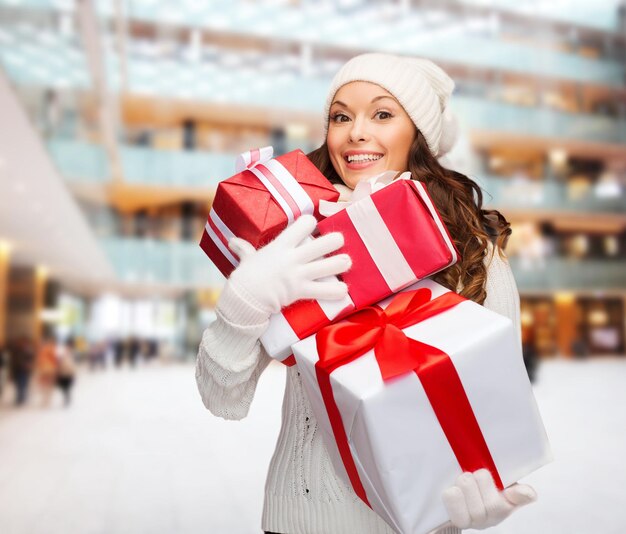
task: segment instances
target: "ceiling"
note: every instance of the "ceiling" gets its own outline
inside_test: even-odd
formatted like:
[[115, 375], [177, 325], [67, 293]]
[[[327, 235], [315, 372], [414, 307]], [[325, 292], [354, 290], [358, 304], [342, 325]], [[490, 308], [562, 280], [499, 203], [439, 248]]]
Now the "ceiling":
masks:
[[80, 210], [52, 162], [45, 147], [24, 112], [4, 74], [0, 70], [0, 115], [5, 126], [0, 131], [0, 238], [9, 241], [12, 251], [11, 263], [45, 266], [53, 277], [65, 281], [101, 283], [115, 279], [113, 269]]

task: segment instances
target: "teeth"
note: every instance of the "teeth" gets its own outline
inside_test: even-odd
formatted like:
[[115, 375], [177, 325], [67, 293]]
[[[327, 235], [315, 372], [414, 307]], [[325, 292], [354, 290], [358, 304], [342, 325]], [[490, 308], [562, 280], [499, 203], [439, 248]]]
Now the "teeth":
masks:
[[359, 155], [349, 155], [347, 158], [348, 162], [353, 162], [374, 161], [380, 159], [383, 155], [365, 154], [361, 154]]

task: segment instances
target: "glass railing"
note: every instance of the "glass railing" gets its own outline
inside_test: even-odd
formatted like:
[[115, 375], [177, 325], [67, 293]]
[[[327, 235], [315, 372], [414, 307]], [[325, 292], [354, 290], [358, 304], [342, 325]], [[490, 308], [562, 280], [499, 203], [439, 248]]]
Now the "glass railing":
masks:
[[496, 206], [500, 208], [509, 208], [531, 210], [536, 209], [562, 211], [581, 212], [626, 213], [626, 190], [619, 183], [590, 185], [585, 191], [576, 192], [562, 184], [547, 180], [530, 180], [517, 178], [491, 177], [481, 177], [474, 178], [483, 190], [483, 201], [485, 206]]
[[64, 139], [50, 139], [47, 144], [49, 152], [60, 173], [69, 181], [77, 181], [85, 183], [103, 183], [110, 179], [110, 169], [107, 155], [102, 145], [85, 141]]
[[182, 287], [218, 287], [223, 284], [224, 278], [207, 257], [196, 242], [181, 241], [173, 242], [134, 238], [126, 238], [119, 237], [102, 239], [101, 242], [113, 265], [117, 276], [124, 282], [158, 283]]
[[616, 289], [622, 290], [626, 285], [626, 259], [581, 259], [553, 258], [526, 260], [519, 258], [511, 258], [510, 262], [519, 291], [586, 290], [593, 290], [598, 291]]
[[569, 5], [564, 7], [563, 2], [520, 2], [516, 0], [462, 0], [461, 4], [474, 5], [482, 8], [487, 7], [498, 8], [507, 11], [535, 18], [554, 20], [563, 23], [569, 23], [611, 32], [619, 31], [618, 9], [619, 3], [613, 0], [602, 0], [593, 4], [585, 0], [570, 0]]
[[590, 114], [560, 112], [544, 108], [518, 106], [487, 99], [465, 96], [452, 97], [451, 106], [466, 127], [490, 131], [500, 131], [524, 136], [580, 140], [603, 143], [626, 143], [626, 120]]
[[230, 176], [235, 173], [235, 154], [222, 154], [197, 151], [158, 150], [142, 147], [123, 146], [121, 150], [125, 180], [131, 183], [151, 183], [166, 186], [179, 186], [216, 187], [219, 181]]
[[[175, 10], [151, 1], [131, 3], [129, 17], [156, 23], [201, 25], [204, 31], [230, 32], [272, 40], [287, 40], [354, 51], [373, 44], [380, 51], [421, 56], [465, 66], [518, 72], [523, 75], [537, 75], [619, 87], [623, 86], [624, 66], [617, 61], [586, 57], [508, 41], [489, 29], [489, 17], [483, 17], [477, 29], [471, 30], [455, 16], [441, 14], [448, 22], [439, 21], [432, 29], [426, 22], [424, 14], [416, 11], [400, 18], [397, 24], [381, 24], [375, 7], [363, 6], [358, 15], [314, 7], [307, 9], [280, 7], [271, 9], [266, 6], [220, 0], [199, 7], [205, 14], [194, 12], [193, 20], [184, 20], [184, 8]], [[319, 78], [326, 91], [330, 76], [339, 68], [321, 59], [307, 63], [296, 54], [238, 53], [225, 47], [207, 46], [202, 63], [188, 58], [188, 46], [182, 45], [167, 57], [154, 57], [154, 50], [141, 41], [131, 39], [129, 43], [128, 66], [129, 92], [199, 99], [233, 99], [239, 94], [275, 103], [280, 96], [282, 83], [290, 85], [293, 78], [300, 78], [308, 88], [304, 93], [291, 87], [290, 92], [306, 96]], [[1, 28], [0, 33], [0, 60], [15, 83], [66, 88], [84, 88], [89, 86], [88, 70], [84, 52], [74, 34], [63, 35], [54, 27], [42, 27], [25, 21], [15, 28]], [[106, 46], [109, 79], [114, 90], [120, 89], [119, 60], [115, 47]], [[104, 16], [112, 15], [110, 2], [105, 2], [109, 7]], [[303, 77], [303, 70], [311, 74]]]
[[[101, 241], [120, 279], [125, 282], [158, 283], [188, 288], [199, 287], [222, 287], [224, 279], [195, 242], [172, 242], [130, 238], [108, 238]], [[626, 286], [626, 259], [608, 259], [604, 260], [553, 258], [526, 260], [514, 256], [510, 261], [518, 287], [522, 291], [582, 290], [591, 289], [597, 290], [622, 288]]]
[[[161, 186], [200, 187], [216, 187], [218, 182], [234, 174], [236, 155], [194, 151], [159, 150], [143, 147], [121, 146], [121, 154], [125, 180], [130, 183]], [[111, 178], [107, 155], [102, 145], [77, 140], [55, 139], [48, 142], [49, 151], [61, 174], [70, 182], [75, 181], [86, 183], [105, 183]]]
[[[574, 194], [565, 185], [547, 180], [533, 181], [523, 179], [479, 176], [474, 178], [485, 191], [484, 200], [485, 205], [523, 209], [550, 209], [563, 211], [626, 213], [626, 191], [618, 183], [607, 186], [592, 185], [583, 193]], [[131, 183], [149, 185], [191, 187], [216, 187], [218, 182], [234, 174], [235, 154], [222, 154], [198, 151], [168, 151], [126, 146], [122, 148], [125, 179]], [[49, 142], [50, 152], [58, 168], [68, 181], [78, 181], [84, 183], [104, 183], [110, 178], [105, 150], [100, 145], [79, 141], [55, 140]]]

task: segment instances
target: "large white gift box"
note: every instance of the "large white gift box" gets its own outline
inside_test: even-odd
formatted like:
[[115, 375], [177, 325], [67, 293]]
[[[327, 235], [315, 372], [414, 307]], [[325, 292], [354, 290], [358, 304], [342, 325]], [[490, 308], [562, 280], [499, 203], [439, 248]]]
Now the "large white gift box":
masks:
[[293, 351], [308, 396], [336, 471], [395, 531], [405, 534], [424, 534], [449, 520], [440, 495], [462, 472], [487, 467], [500, 487], [507, 487], [551, 460], [550, 447], [523, 362], [520, 343], [515, 327], [509, 319], [455, 294], [430, 279], [426, 279], [313, 335], [293, 345]]

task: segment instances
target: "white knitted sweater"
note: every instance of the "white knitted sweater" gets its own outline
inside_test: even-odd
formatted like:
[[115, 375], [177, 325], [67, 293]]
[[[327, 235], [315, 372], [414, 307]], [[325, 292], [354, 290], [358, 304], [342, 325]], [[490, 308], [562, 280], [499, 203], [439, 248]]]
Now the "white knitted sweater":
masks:
[[[266, 482], [262, 526], [262, 530], [286, 534], [394, 534], [388, 525], [359, 499], [351, 488], [336, 477], [305, 393], [296, 366], [287, 369], [286, 386], [282, 410], [282, 425]], [[247, 415], [259, 377], [271, 360], [258, 341], [268, 324], [263, 312], [251, 309], [227, 283], [216, 310], [217, 318], [205, 331], [199, 349], [196, 370], [196, 380], [204, 404], [214, 415], [231, 420], [239, 420]], [[485, 307], [510, 318], [520, 329], [519, 294], [508, 262], [501, 259], [497, 253], [485, 257], [488, 268]], [[453, 527], [438, 529], [436, 534], [459, 534], [459, 530]]]

